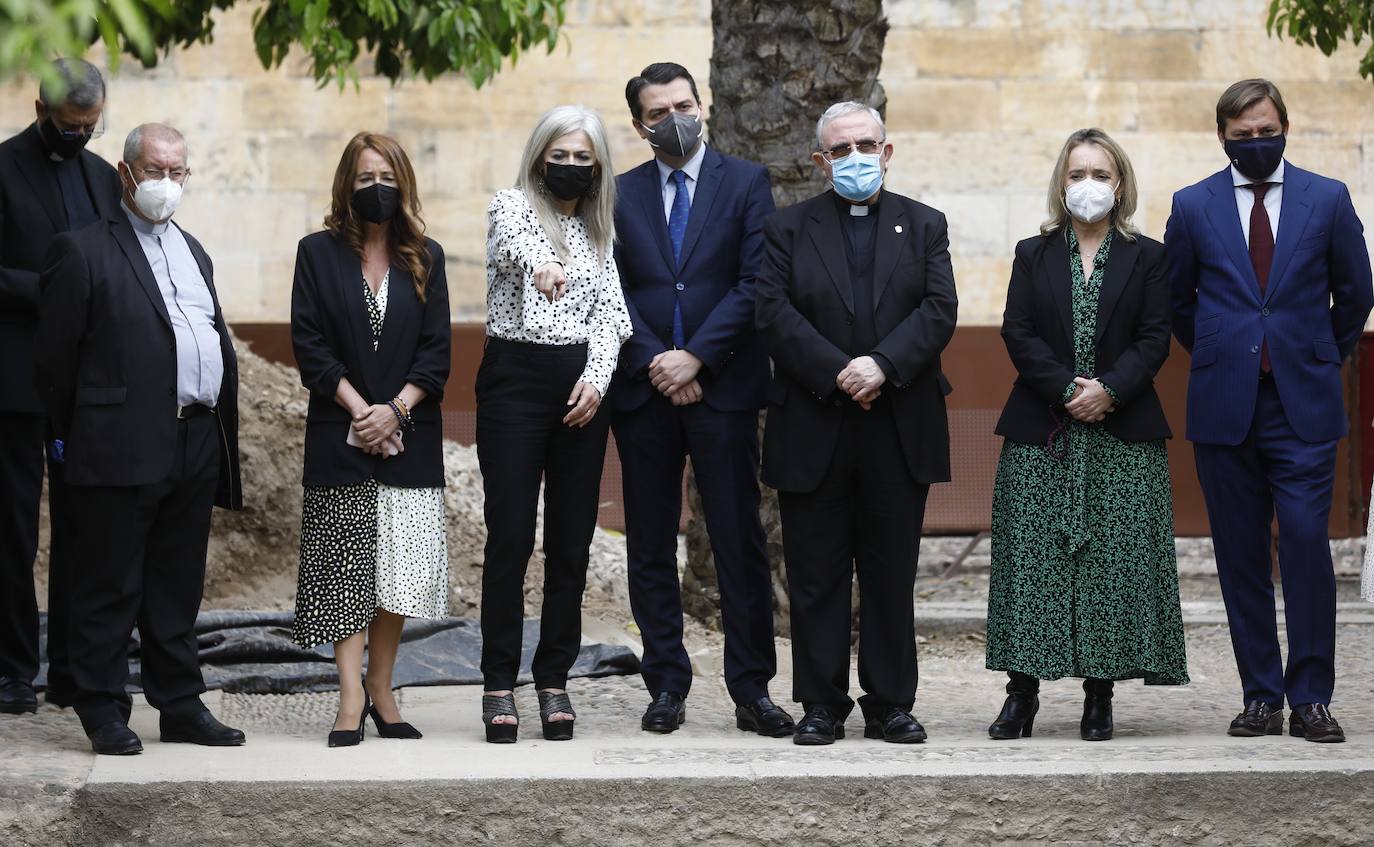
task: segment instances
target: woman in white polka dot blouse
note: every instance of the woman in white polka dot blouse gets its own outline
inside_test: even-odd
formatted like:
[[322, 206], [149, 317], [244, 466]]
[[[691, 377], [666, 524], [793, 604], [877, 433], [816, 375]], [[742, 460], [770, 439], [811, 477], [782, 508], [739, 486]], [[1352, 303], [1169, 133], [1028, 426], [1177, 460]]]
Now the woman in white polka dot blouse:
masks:
[[615, 180], [602, 120], [593, 110], [563, 105], [544, 114], [526, 144], [515, 187], [500, 191], [490, 203], [487, 257], [488, 291], [487, 344], [476, 380], [478, 456], [484, 480], [487, 530], [481, 612], [484, 681], [483, 716], [488, 742], [515, 742], [519, 724], [512, 693], [520, 662], [524, 609], [523, 582], [533, 546], [541, 478], [545, 488], [544, 585], [540, 642], [531, 663], [546, 740], [571, 739], [575, 715], [564, 686], [580, 645], [580, 609], [591, 539], [595, 528], [610, 414], [600, 407], [617, 362], [619, 347], [632, 331], [613, 255]]

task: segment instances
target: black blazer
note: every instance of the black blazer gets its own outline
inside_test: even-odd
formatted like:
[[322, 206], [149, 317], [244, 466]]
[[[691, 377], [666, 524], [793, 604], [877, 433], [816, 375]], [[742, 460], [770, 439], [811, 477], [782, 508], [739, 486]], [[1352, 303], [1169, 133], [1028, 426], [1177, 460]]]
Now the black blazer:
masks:
[[[410, 274], [402, 265], [391, 265], [386, 309], [380, 345], [375, 352], [362, 288], [364, 281], [360, 259], [346, 243], [327, 232], [317, 232], [299, 241], [293, 286], [291, 328], [294, 352], [303, 384], [310, 392], [307, 421], [303, 483], [312, 486], [359, 484], [370, 479], [395, 487], [444, 487], [441, 402], [450, 367], [450, 325], [444, 254], [437, 242], [425, 239], [432, 258], [424, 303], [417, 297]], [[426, 390], [427, 398], [410, 411], [416, 428], [403, 436], [405, 452], [382, 460], [346, 443], [351, 420], [348, 412], [334, 401], [338, 385], [344, 376], [369, 404], [385, 403], [396, 397], [407, 382]]]
[[[115, 216], [54, 239], [43, 268], [37, 351], [38, 378], [56, 437], [65, 441], [65, 479], [69, 485], [110, 486], [144, 485], [162, 481], [171, 472], [177, 439], [175, 335], [160, 291], [132, 225], [122, 209]], [[222, 444], [216, 506], [242, 508], [238, 445], [237, 360], [214, 287], [212, 263], [199, 242], [182, 230], [214, 300], [214, 325], [219, 335], [224, 374], [217, 405]]]
[[[1100, 293], [1096, 332], [1096, 376], [1119, 396], [1119, 404], [1102, 423], [1111, 434], [1124, 441], [1143, 441], [1170, 437], [1170, 431], [1152, 381], [1170, 351], [1171, 295], [1163, 244], [1139, 234], [1133, 243], [1117, 235], [1112, 244]], [[1054, 413], [1064, 417], [1062, 395], [1075, 376], [1074, 365], [1072, 300], [1068, 247], [1063, 232], [1024, 239], [1017, 245], [1001, 333], [1018, 375], [995, 432], [1017, 443], [1044, 444], [1054, 426]]]
[[[42, 413], [43, 403], [35, 383], [34, 360], [34, 335], [38, 320], [39, 276], [47, 251], [58, 234], [68, 229], [61, 193], [48, 172], [52, 165], [35, 124], [0, 144], [0, 364], [0, 411]], [[103, 219], [119, 214], [120, 181], [114, 169], [96, 154], [83, 150], [78, 160], [97, 212]]]
[[[829, 191], [774, 214], [765, 225], [765, 255], [757, 281], [756, 318], [774, 364], [763, 449], [763, 479], [769, 486], [788, 491], [811, 491], [821, 483], [832, 456], [844, 404], [854, 402], [839, 392], [834, 379], [852, 358], [846, 352], [852, 335], [853, 297], [839, 214]], [[915, 482], [925, 484], [950, 480], [946, 397], [951, 389], [941, 370], [940, 354], [953, 335], [958, 304], [944, 216], [935, 209], [905, 197], [884, 191], [880, 200], [874, 262], [874, 321], [880, 341], [874, 349], [891, 363], [892, 372], [881, 391], [890, 401], [904, 455], [893, 460], [904, 460]]]

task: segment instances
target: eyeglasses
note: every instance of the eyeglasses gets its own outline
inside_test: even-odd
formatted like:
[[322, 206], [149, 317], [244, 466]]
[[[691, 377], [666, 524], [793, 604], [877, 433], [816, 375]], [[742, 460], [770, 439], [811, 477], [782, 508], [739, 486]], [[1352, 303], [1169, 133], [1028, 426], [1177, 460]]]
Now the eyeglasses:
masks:
[[104, 133], [103, 127], [98, 127], [88, 130], [84, 128], [72, 130], [57, 127], [55, 123], [54, 125], [60, 138], [65, 141], [72, 142], [94, 139], [101, 137]]
[[857, 149], [860, 153], [868, 155], [878, 153], [884, 144], [886, 139], [875, 140], [871, 139], [862, 139], [854, 145], [847, 143], [837, 145], [821, 151], [823, 156], [829, 160], [833, 161], [845, 158]]
[[190, 174], [189, 168], [185, 169], [172, 169], [142, 168], [137, 171], [144, 179], [151, 180], [159, 180], [165, 177], [177, 183], [183, 183]]

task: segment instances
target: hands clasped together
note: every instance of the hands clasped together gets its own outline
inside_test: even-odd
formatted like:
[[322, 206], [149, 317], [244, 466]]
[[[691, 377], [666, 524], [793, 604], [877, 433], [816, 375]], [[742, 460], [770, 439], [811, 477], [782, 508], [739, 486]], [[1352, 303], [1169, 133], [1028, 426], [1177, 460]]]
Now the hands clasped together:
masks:
[[361, 447], [365, 452], [385, 458], [401, 453], [405, 450], [400, 429], [400, 422], [396, 414], [388, 404], [374, 404], [364, 408], [353, 416], [351, 427], [354, 433], [362, 443]]
[[836, 377], [836, 384], [866, 411], [870, 409], [872, 404], [881, 394], [881, 386], [886, 382], [886, 375], [872, 356], [862, 356], [851, 360], [848, 364]]
[[1112, 411], [1114, 402], [1101, 383], [1094, 379], [1075, 377], [1074, 382], [1076, 387], [1071, 398], [1065, 405], [1066, 411], [1076, 420], [1086, 423], [1094, 423], [1102, 421], [1108, 412]]

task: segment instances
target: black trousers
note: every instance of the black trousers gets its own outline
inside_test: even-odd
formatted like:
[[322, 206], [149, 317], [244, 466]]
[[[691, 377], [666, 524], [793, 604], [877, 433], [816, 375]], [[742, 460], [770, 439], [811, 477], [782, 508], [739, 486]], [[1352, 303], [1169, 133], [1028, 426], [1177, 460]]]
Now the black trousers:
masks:
[[831, 465], [818, 489], [808, 492], [778, 492], [791, 606], [795, 700], [810, 706], [824, 703], [847, 715], [854, 705], [848, 694], [850, 658], [851, 584], [857, 570], [860, 599], [858, 667], [862, 710], [869, 716], [888, 706], [912, 707], [918, 678], [914, 622], [914, 589], [920, 537], [928, 486], [914, 483], [904, 461], [891, 409], [882, 401], [867, 413], [852, 403], [846, 409]]
[[129, 637], [136, 624], [140, 633], [141, 685], [149, 703], [164, 713], [185, 716], [206, 710], [199, 696], [206, 690], [199, 665], [194, 625], [202, 596], [207, 547], [221, 450], [219, 423], [211, 414], [179, 421], [173, 468], [165, 480], [151, 485], [111, 487], [68, 486], [73, 516], [79, 528], [71, 595], [70, 653], [78, 716], [87, 732], [113, 721], [128, 721], [132, 701], [127, 693]]
[[592, 537], [596, 526], [601, 478], [609, 426], [609, 411], [603, 406], [590, 424], [578, 429], [561, 422], [569, 410], [568, 399], [586, 363], [587, 345], [550, 346], [519, 343], [490, 338], [476, 379], [478, 459], [484, 480], [486, 538], [481, 607], [482, 653], [481, 668], [487, 690], [512, 689], [520, 666], [524, 611], [524, 579], [534, 546], [540, 482], [544, 483], [544, 578], [540, 638], [530, 666], [537, 688], [563, 688], [580, 649], [581, 608]]
[[675, 408], [669, 400], [658, 394], [634, 411], [617, 413], [612, 420], [622, 467], [627, 533], [629, 598], [644, 644], [642, 676], [651, 695], [667, 691], [687, 695], [693, 675], [683, 641], [683, 613], [677, 561], [677, 543], [685, 456], [690, 456], [702, 504], [720, 590], [721, 621], [724, 632], [724, 674], [728, 690], [735, 702], [748, 703], [768, 695], [768, 683], [776, 675], [771, 576], [759, 514], [760, 493], [756, 476], [759, 464], [758, 415], [755, 411], [720, 412], [702, 402]]
[[38, 616], [33, 571], [38, 542], [39, 511], [43, 476], [43, 455], [44, 417], [36, 414], [0, 412], [0, 675], [30, 683], [37, 675], [39, 666], [38, 643]]

